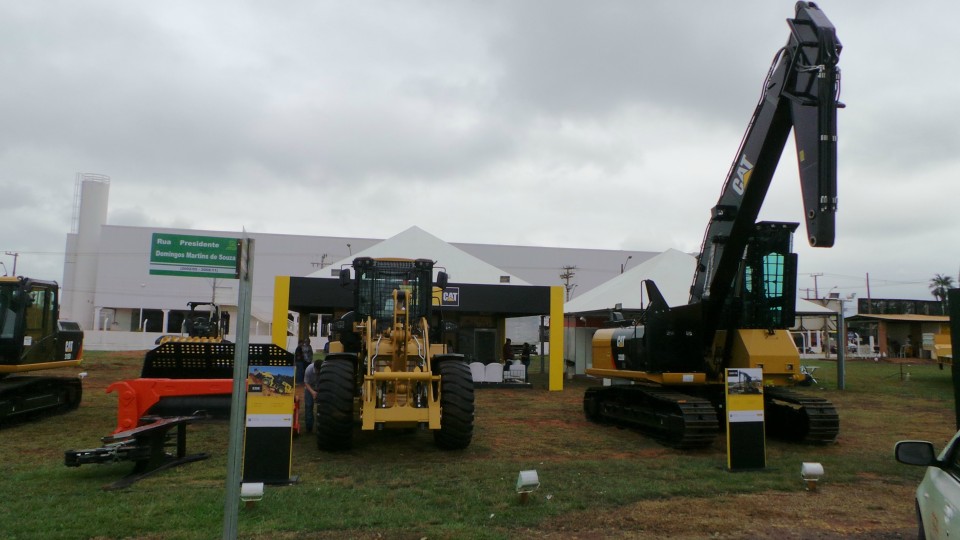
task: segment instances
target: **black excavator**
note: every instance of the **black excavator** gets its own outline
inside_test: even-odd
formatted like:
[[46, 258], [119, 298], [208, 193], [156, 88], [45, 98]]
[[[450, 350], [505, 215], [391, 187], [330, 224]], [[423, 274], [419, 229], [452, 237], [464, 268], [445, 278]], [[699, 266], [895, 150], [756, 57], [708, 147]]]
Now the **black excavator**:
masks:
[[64, 412], [77, 408], [83, 395], [80, 376], [51, 376], [39, 372], [59, 368], [80, 367], [82, 355], [83, 332], [77, 323], [59, 320], [58, 283], [22, 277], [0, 277], [0, 427], [41, 414]]
[[592, 341], [593, 365], [586, 373], [620, 383], [586, 390], [583, 406], [588, 420], [634, 427], [675, 448], [696, 448], [713, 443], [724, 420], [724, 374], [726, 368], [762, 368], [766, 434], [799, 442], [826, 443], [834, 441], [839, 431], [839, 417], [832, 403], [790, 389], [805, 382], [797, 350], [787, 330], [795, 323], [797, 256], [792, 251], [792, 236], [798, 223], [757, 222], [760, 209], [791, 130], [796, 143], [808, 241], [813, 247], [831, 247], [834, 243], [837, 202], [837, 116], [840, 81], [838, 62], [841, 47], [832, 24], [814, 2], [797, 2], [795, 18], [787, 19], [791, 37], [777, 53], [763, 85], [763, 90], [706, 229], [686, 306], [669, 306], [653, 281], [644, 282], [649, 301], [639, 319], [596, 331]]

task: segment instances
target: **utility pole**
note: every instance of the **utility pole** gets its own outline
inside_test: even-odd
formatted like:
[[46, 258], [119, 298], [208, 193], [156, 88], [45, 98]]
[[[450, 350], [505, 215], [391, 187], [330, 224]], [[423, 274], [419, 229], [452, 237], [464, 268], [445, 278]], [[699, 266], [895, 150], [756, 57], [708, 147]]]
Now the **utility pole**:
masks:
[[573, 290], [578, 285], [569, 283], [575, 274], [576, 266], [568, 265], [561, 268], [560, 278], [564, 280], [566, 293], [566, 300], [569, 301]]
[[211, 303], [216, 304], [217, 302], [216, 297], [217, 289], [230, 289], [230, 287], [225, 285], [218, 285], [218, 278], [212, 278], [212, 288]]
[[14, 258], [12, 274], [14, 276], [18, 275], [16, 273], [17, 259], [20, 253], [16, 252], [6, 251], [5, 254]]
[[811, 273], [813, 274], [809, 274], [814, 280], [814, 295], [815, 299], [819, 299], [818, 289], [817, 284], [817, 278], [823, 275], [823, 273]]
[[872, 313], [872, 299], [871, 295], [870, 286], [869, 273], [866, 273], [866, 282], [867, 302], [868, 300], [867, 307], [867, 313], [870, 314]]

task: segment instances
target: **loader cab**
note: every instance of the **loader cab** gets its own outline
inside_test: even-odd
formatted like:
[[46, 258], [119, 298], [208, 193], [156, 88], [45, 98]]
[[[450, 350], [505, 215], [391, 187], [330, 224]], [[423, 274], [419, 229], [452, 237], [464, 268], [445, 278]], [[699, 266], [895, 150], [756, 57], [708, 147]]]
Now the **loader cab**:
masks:
[[195, 338], [217, 338], [221, 336], [221, 329], [220, 325], [221, 319], [219, 306], [211, 302], [198, 302], [192, 301], [187, 304], [190, 310], [184, 321], [184, 329], [189, 336]]
[[[360, 319], [370, 317], [378, 321], [385, 321], [392, 318], [394, 313], [394, 290], [399, 295], [407, 297], [409, 304], [409, 316], [411, 320], [429, 316], [432, 310], [433, 286], [433, 261], [426, 259], [409, 260], [405, 259], [376, 259], [365, 257], [354, 259], [353, 267], [356, 274], [353, 281], [355, 301], [355, 310]], [[350, 274], [348, 269], [343, 269], [340, 274], [341, 284], [350, 283]], [[439, 272], [437, 283], [442, 288], [446, 286], [448, 276], [443, 272]]]

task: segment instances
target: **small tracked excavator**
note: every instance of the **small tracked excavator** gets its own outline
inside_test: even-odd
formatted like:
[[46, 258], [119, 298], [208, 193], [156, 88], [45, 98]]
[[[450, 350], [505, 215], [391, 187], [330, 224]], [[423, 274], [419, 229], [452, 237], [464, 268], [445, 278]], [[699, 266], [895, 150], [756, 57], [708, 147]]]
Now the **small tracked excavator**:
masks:
[[596, 331], [592, 341], [593, 365], [586, 373], [621, 383], [586, 390], [583, 405], [587, 419], [633, 427], [672, 447], [694, 449], [714, 442], [724, 418], [724, 369], [729, 368], [763, 368], [766, 434], [794, 441], [825, 443], [834, 441], [839, 431], [839, 416], [831, 402], [790, 389], [807, 380], [801, 370], [799, 353], [789, 334], [795, 316], [797, 257], [792, 251], [792, 235], [798, 223], [757, 222], [759, 211], [792, 128], [796, 145], [808, 238], [811, 247], [832, 247], [835, 234], [837, 150], [836, 114], [838, 107], [840, 72], [837, 66], [841, 47], [832, 24], [814, 2], [797, 2], [795, 18], [786, 20], [791, 31], [787, 44], [776, 55], [764, 83], [763, 92], [726, 179], [718, 203], [714, 206], [697, 261], [688, 304], [670, 307], [653, 281], [644, 282], [649, 302], [639, 319]]
[[[354, 426], [358, 422], [362, 430], [423, 428], [433, 431], [435, 444], [443, 450], [465, 449], [472, 440], [474, 416], [474, 398], [471, 372], [462, 355], [449, 353], [438, 336], [443, 327], [434, 317], [433, 261], [426, 259], [394, 259], [359, 257], [353, 261], [354, 278], [347, 267], [340, 271], [341, 285], [354, 288], [354, 308], [333, 324], [339, 339], [330, 343], [329, 352], [319, 369], [316, 412], [317, 445], [322, 450], [343, 450], [351, 447]], [[447, 284], [447, 273], [440, 271], [437, 276], [437, 287], [442, 290]]]
[[82, 355], [83, 332], [77, 323], [59, 320], [58, 283], [22, 277], [0, 277], [0, 426], [41, 414], [68, 411], [78, 407], [82, 396], [81, 379], [77, 377], [24, 374], [59, 368], [80, 367]]

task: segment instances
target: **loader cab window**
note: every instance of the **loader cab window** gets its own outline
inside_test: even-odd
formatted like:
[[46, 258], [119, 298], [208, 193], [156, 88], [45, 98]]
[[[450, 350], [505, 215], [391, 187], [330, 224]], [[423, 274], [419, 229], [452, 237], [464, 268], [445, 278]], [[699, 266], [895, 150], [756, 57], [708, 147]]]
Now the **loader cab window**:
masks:
[[36, 289], [29, 292], [28, 297], [27, 306], [25, 312], [25, 334], [33, 337], [37, 340], [51, 333], [55, 322], [55, 312], [53, 308], [55, 304], [53, 291], [45, 289]]
[[432, 291], [430, 284], [431, 273], [414, 271], [409, 263], [397, 263], [393, 265], [389, 263], [381, 263], [378, 267], [358, 270], [358, 286], [357, 291], [358, 309], [361, 315], [380, 320], [392, 319], [394, 312], [393, 290], [403, 290], [409, 299], [410, 318], [418, 318], [424, 316], [429, 308], [430, 295]]

